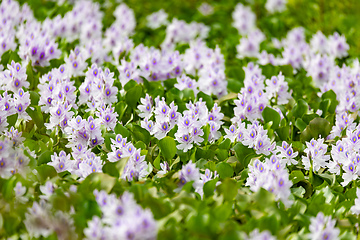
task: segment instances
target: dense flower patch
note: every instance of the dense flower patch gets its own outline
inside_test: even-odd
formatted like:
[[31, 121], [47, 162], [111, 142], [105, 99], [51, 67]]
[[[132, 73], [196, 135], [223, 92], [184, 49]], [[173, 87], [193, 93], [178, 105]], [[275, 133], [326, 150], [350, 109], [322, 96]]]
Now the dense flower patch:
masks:
[[[272, 239], [359, 239], [360, 203], [360, 128], [358, 111], [360, 107], [360, 68], [355, 32], [356, 24], [330, 31], [323, 26], [305, 24], [291, 14], [299, 7], [297, 2], [282, 0], [200, 3], [190, 8], [186, 0], [180, 9], [164, 3], [127, 4], [115, 1], [82, 1], [65, 2], [4, 0], [0, 5], [0, 237], [6, 239]], [[322, 17], [327, 16], [324, 1], [310, 2], [308, 10], [301, 10], [305, 14], [319, 8]]]

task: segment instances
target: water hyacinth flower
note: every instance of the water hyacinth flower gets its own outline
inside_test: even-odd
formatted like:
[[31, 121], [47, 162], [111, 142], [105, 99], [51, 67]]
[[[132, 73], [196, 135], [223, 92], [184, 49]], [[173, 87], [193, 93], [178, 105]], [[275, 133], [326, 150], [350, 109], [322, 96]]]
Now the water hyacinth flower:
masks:
[[351, 161], [346, 162], [343, 166], [342, 164], [342, 168], [344, 171], [342, 175], [343, 180], [345, 180], [340, 184], [343, 186], [350, 184], [348, 183], [359, 178], [360, 173], [359, 168], [360, 159], [360, 155], [355, 155], [357, 156], [352, 157]]
[[346, 141], [344, 140], [338, 140], [335, 145], [332, 146], [331, 153], [331, 158], [327, 166], [330, 172], [335, 174], [340, 175], [341, 167], [348, 162], [350, 162], [350, 159], [351, 155], [349, 150], [348, 149], [348, 145]]
[[73, 239], [77, 239], [77, 235], [75, 232], [74, 220], [70, 216], [69, 214], [61, 211], [58, 211], [54, 213], [52, 211], [52, 206], [44, 200], [40, 200], [40, 202], [34, 202], [32, 207], [28, 208], [28, 210], [25, 214], [24, 224], [28, 232], [30, 237], [38, 238], [42, 236], [43, 237], [48, 237], [54, 232], [59, 240]]
[[145, 156], [141, 155], [140, 149], [136, 149], [131, 142], [127, 142], [127, 138], [122, 137], [120, 134], [116, 134], [115, 140], [111, 139], [112, 144], [111, 145], [111, 152], [108, 153], [108, 160], [111, 162], [117, 162], [121, 160], [127, 160], [126, 164], [122, 173], [121, 178], [129, 181], [133, 181], [145, 178], [150, 172], [149, 171], [147, 162], [145, 160]]
[[265, 36], [260, 30], [256, 29], [254, 29], [254, 30], [249, 33], [248, 33], [247, 37], [244, 37], [240, 39], [240, 43], [236, 46], [237, 52], [237, 58], [242, 59], [246, 57], [255, 57], [257, 58], [260, 54], [260, 46], [261, 42], [265, 40]]
[[281, 153], [277, 156], [284, 161], [286, 165], [296, 165], [298, 162], [294, 159], [298, 154], [298, 152], [294, 152], [292, 146], [292, 144], [289, 145], [287, 142], [283, 141], [281, 147], [279, 146], [276, 147], [278, 153]]
[[275, 237], [271, 235], [270, 231], [266, 230], [265, 230], [261, 232], [260, 233], [259, 229], [256, 229], [249, 233], [249, 235], [244, 239], [249, 240], [273, 240], [277, 239]]
[[354, 130], [356, 125], [354, 122], [354, 120], [351, 116], [351, 115], [345, 112], [344, 113], [338, 114], [336, 114], [336, 118], [335, 125], [333, 126], [329, 136], [328, 137], [329, 139], [333, 139], [337, 136], [341, 136], [341, 132], [346, 129], [348, 128], [350, 130]]
[[233, 26], [238, 30], [239, 34], [244, 35], [250, 32], [254, 29], [256, 28], [256, 15], [254, 14], [249, 6], [244, 6], [243, 4], [239, 3], [238, 3], [235, 8], [233, 14], [232, 12], [233, 22]]
[[356, 193], [357, 199], [356, 197], [354, 205], [350, 208], [350, 210], [353, 214], [358, 215], [360, 214], [360, 189], [358, 188], [356, 189]]
[[195, 96], [196, 96], [198, 92], [197, 85], [198, 85], [197, 82], [184, 74], [179, 77], [177, 77], [177, 83], [173, 86], [175, 87], [181, 91], [181, 90], [188, 89], [192, 89], [194, 92]]
[[237, 140], [243, 144], [244, 145], [254, 149], [255, 150], [257, 154], [263, 154], [268, 155], [274, 150], [275, 146], [275, 142], [271, 143], [270, 139], [267, 135], [267, 130], [264, 130], [262, 125], [261, 125], [256, 121], [254, 121], [253, 124], [249, 125], [245, 129], [245, 124], [243, 123], [240, 125], [237, 131]]
[[14, 141], [6, 137], [2, 140], [0, 140], [0, 177], [6, 179], [7, 179], [16, 173], [20, 173], [24, 178], [29, 171], [29, 165], [30, 160], [28, 156], [24, 154], [25, 150], [31, 157], [36, 157], [36, 155], [26, 147], [24, 145], [21, 141], [14, 145]]
[[58, 156], [55, 152], [51, 157], [51, 162], [48, 162], [47, 164], [54, 167], [57, 172], [61, 172], [70, 170], [70, 171], [72, 170], [74, 166], [73, 166], [75, 161], [70, 160], [70, 153], [68, 156], [65, 151], [61, 151]]
[[179, 20], [175, 18], [173, 18], [173, 20], [167, 25], [166, 32], [166, 36], [162, 44], [161, 45], [163, 49], [172, 50], [174, 49], [176, 43], [188, 43], [192, 41], [192, 40], [199, 39], [201, 40], [206, 38], [210, 29], [210, 28], [202, 23], [193, 22], [189, 23], [189, 24], [182, 20]]
[[23, 186], [21, 182], [19, 182], [21, 181], [17, 182], [14, 188], [15, 196], [16, 200], [20, 201], [20, 202], [24, 203], [28, 201], [28, 199], [24, 196], [27, 190], [26, 186]]
[[33, 66], [38, 66], [45, 67], [50, 65], [50, 60], [59, 58], [62, 52], [58, 49], [58, 45], [53, 37], [50, 32], [45, 29], [39, 22], [32, 20], [20, 25], [19, 29], [16, 35], [20, 42], [19, 53], [20, 58], [28, 63], [30, 60]]
[[105, 127], [108, 131], [112, 131], [114, 130], [117, 123], [118, 114], [115, 110], [115, 108], [108, 105], [109, 106], [106, 106], [104, 105], [97, 109], [96, 115], [99, 117], [101, 124], [105, 126]]
[[252, 165], [249, 165], [250, 172], [245, 185], [250, 187], [253, 192], [257, 192], [261, 188], [263, 188], [270, 192], [274, 194], [276, 200], [281, 200], [285, 206], [290, 207], [293, 201], [289, 199], [291, 194], [290, 187], [292, 186], [292, 182], [289, 179], [289, 175], [287, 171], [274, 154], [270, 159], [266, 159], [264, 163], [256, 159]]
[[[204, 174], [200, 173], [200, 171], [196, 166], [196, 164], [190, 161], [185, 165], [183, 165], [182, 169], [181, 169], [179, 174], [180, 184], [180, 188], [175, 190], [176, 191], [180, 190], [182, 186], [183, 186], [188, 182], [194, 181], [193, 182], [193, 186], [195, 190], [195, 192], [199, 193], [202, 198], [204, 193], [203, 191], [203, 187], [205, 183], [213, 179], [218, 178], [218, 174], [215, 172], [213, 176], [213, 173], [208, 169], [206, 169]], [[216, 186], [220, 184], [220, 182], [217, 182]]]
[[102, 212], [102, 217], [94, 216], [88, 223], [88, 227], [84, 229], [85, 236], [89, 239], [142, 239], [151, 240], [156, 239], [158, 229], [156, 221], [154, 219], [152, 212], [148, 209], [144, 209], [139, 205], [136, 202], [132, 193], [124, 192], [122, 196], [118, 198], [113, 194], [108, 194], [104, 191], [93, 190], [97, 202]]
[[7, 65], [7, 69], [3, 72], [3, 75], [4, 76], [0, 77], [0, 85], [2, 85], [3, 89], [8, 91], [12, 91], [13, 93], [17, 93], [23, 86], [26, 90], [28, 88], [30, 84], [27, 80], [26, 68], [19, 63], [12, 61], [10, 66], [10, 64]]
[[43, 195], [40, 195], [41, 200], [42, 199], [44, 199], [48, 200], [54, 192], [56, 186], [50, 181], [47, 181], [45, 184], [40, 186], [40, 190]]
[[267, 0], [265, 6], [266, 9], [271, 13], [277, 12], [281, 12], [285, 10], [286, 10], [286, 8], [287, 0]]
[[281, 72], [280, 72], [278, 76], [272, 76], [271, 79], [267, 79], [265, 82], [267, 86], [266, 87], [266, 93], [268, 97], [269, 98], [274, 97], [276, 100], [277, 105], [286, 104], [289, 100], [291, 98], [292, 90], [288, 91], [288, 85], [284, 77]]
[[152, 98], [147, 94], [146, 94], [145, 98], [142, 98], [140, 99], [141, 105], [138, 105], [137, 109], [138, 108], [140, 112], [138, 115], [142, 118], [146, 118], [149, 119], [152, 115], [154, 109], [153, 104]]
[[207, 16], [212, 15], [214, 12], [214, 7], [209, 4], [210, 3], [203, 2], [198, 8], [198, 10], [202, 15]]
[[309, 228], [310, 232], [308, 235], [308, 239], [322, 239], [333, 240], [338, 239], [340, 233], [339, 229], [335, 227], [336, 221], [331, 218], [331, 216], [326, 216], [321, 212], [319, 212], [316, 217], [312, 217], [310, 220], [311, 222]]
[[197, 168], [195, 163], [192, 163], [191, 161], [182, 167], [182, 168], [179, 175], [180, 180], [180, 184], [183, 185], [188, 182], [193, 181], [199, 181], [200, 179], [200, 173], [198, 168]]
[[161, 9], [158, 11], [153, 13], [146, 18], [147, 20], [147, 26], [151, 28], [152, 29], [156, 29], [162, 26], [167, 24], [168, 23], [167, 18], [168, 18], [168, 14], [162, 9]]
[[334, 57], [338, 58], [342, 58], [347, 56], [348, 55], [347, 51], [349, 50], [349, 46], [346, 42], [345, 36], [343, 35], [340, 36], [339, 33], [335, 32], [332, 36], [329, 36], [329, 54]]
[[327, 145], [323, 143], [324, 139], [322, 138], [317, 139], [319, 140], [311, 139], [311, 141], [306, 143], [307, 148], [303, 151], [307, 154], [306, 156], [302, 156], [302, 162], [305, 167], [306, 170], [310, 170], [310, 166], [311, 167], [313, 171], [318, 172], [321, 167], [324, 168], [326, 167], [328, 162], [326, 162], [330, 159], [330, 155], [325, 155], [327, 152]]

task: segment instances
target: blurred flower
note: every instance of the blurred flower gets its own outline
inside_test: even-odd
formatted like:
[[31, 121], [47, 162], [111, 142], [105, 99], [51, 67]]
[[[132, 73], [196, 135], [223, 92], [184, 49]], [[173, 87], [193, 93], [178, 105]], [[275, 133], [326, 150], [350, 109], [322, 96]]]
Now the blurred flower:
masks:
[[168, 23], [167, 18], [168, 18], [168, 14], [162, 9], [160, 9], [160, 10], [151, 14], [146, 17], [147, 21], [147, 26], [153, 29], [156, 29], [162, 26], [167, 24]]
[[312, 217], [310, 220], [311, 222], [309, 228], [310, 232], [308, 235], [308, 239], [317, 240], [323, 239], [332, 240], [338, 239], [340, 232], [339, 228], [335, 228], [336, 220], [332, 220], [330, 216], [326, 216], [321, 212], [319, 212], [316, 217]]

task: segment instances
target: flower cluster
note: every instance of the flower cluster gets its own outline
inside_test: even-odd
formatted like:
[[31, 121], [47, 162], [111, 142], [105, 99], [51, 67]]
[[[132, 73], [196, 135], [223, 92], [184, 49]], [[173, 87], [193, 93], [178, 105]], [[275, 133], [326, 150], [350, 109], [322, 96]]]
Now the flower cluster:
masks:
[[334, 139], [337, 136], [341, 136], [342, 131], [346, 129], [353, 130], [355, 130], [356, 124], [354, 121], [353, 117], [349, 114], [345, 112], [341, 114], [336, 114], [335, 123], [335, 125], [333, 126], [329, 136], [326, 138], [330, 139]]
[[233, 26], [238, 30], [239, 34], [244, 35], [245, 35], [256, 29], [256, 16], [252, 11], [250, 7], [246, 6], [245, 7], [242, 3], [238, 3], [235, 8], [233, 13], [232, 14], [233, 21]]
[[322, 138], [317, 139], [319, 140], [311, 139], [311, 141], [306, 143], [307, 148], [303, 151], [307, 154], [304, 156], [302, 156], [302, 162], [305, 167], [306, 171], [311, 169], [316, 172], [320, 170], [320, 168], [324, 168], [327, 166], [327, 162], [330, 158], [330, 156], [326, 155], [327, 151], [327, 146], [328, 145], [324, 144], [324, 139]]
[[356, 190], [356, 194], [357, 198], [355, 200], [354, 204], [350, 209], [350, 210], [353, 214], [358, 215], [360, 214], [360, 188], [357, 188]]
[[[153, 106], [153, 102], [151, 97], [147, 93], [146, 97], [141, 99], [142, 105], [139, 105], [138, 108], [140, 112], [139, 116], [146, 118], [141, 122], [141, 126], [150, 132], [150, 134], [155, 136], [159, 140], [165, 137], [170, 130], [175, 126], [177, 122], [179, 117], [179, 113], [177, 111], [178, 107], [172, 102], [169, 107], [166, 103], [163, 97], [161, 101], [159, 96], [155, 100], [155, 109]], [[155, 122], [149, 119], [155, 114]]]
[[181, 91], [186, 89], [190, 89], [193, 90], [195, 97], [199, 91], [198, 88], [198, 82], [197, 84], [196, 80], [192, 79], [184, 74], [180, 75], [182, 76], [177, 77], [177, 83], [173, 86], [175, 87]]
[[111, 145], [111, 152], [108, 153], [108, 160], [111, 162], [115, 162], [119, 161], [123, 159], [127, 159], [127, 162], [121, 177], [130, 181], [146, 178], [145, 177], [149, 174], [147, 162], [145, 160], [145, 156], [140, 155], [141, 150], [135, 148], [131, 142], [127, 142], [127, 138], [123, 138], [119, 133], [115, 138], [115, 140], [111, 139], [112, 144]]
[[177, 51], [161, 51], [158, 49], [145, 47], [142, 43], [133, 49], [130, 53], [130, 62], [126, 61], [122, 58], [121, 63], [118, 67], [120, 74], [120, 81], [124, 86], [129, 80], [134, 80], [140, 83], [143, 81], [141, 77], [145, 78], [149, 81], [160, 81], [175, 77], [180, 76], [183, 70], [183, 62], [179, 52]]
[[280, 160], [276, 155], [272, 155], [269, 160], [267, 157], [264, 163], [257, 159], [256, 159], [252, 165], [249, 165], [249, 175], [245, 185], [250, 187], [253, 192], [257, 192], [261, 188], [263, 188], [275, 195], [276, 200], [281, 200], [287, 208], [292, 204], [292, 200], [289, 199], [291, 192], [290, 187], [292, 186], [292, 182], [289, 179], [289, 175], [287, 170]]
[[287, 0], [267, 0], [265, 6], [266, 9], [271, 13], [277, 12], [281, 12], [285, 10], [286, 8], [286, 6]]
[[108, 194], [104, 191], [93, 190], [97, 202], [102, 212], [101, 218], [94, 216], [92, 220], [88, 221], [87, 228], [84, 229], [84, 233], [87, 239], [120, 239], [135, 240], [142, 239], [149, 240], [156, 239], [157, 235], [157, 224], [150, 209], [142, 209], [141, 206], [136, 203], [132, 194], [128, 192], [124, 192], [120, 198], [118, 198], [113, 194]]
[[10, 66], [8, 63], [7, 69], [4, 71], [2, 77], [0, 74], [0, 89], [5, 91], [0, 97], [0, 110], [1, 108], [0, 117], [0, 131], [4, 130], [8, 124], [7, 121], [7, 117], [14, 114], [18, 114], [18, 118], [26, 121], [30, 120], [30, 117], [26, 111], [26, 110], [30, 104], [30, 93], [23, 90], [29, 87], [29, 82], [26, 81], [27, 77], [26, 73], [26, 69], [21, 66], [22, 65], [13, 61]]
[[319, 212], [316, 217], [312, 217], [310, 220], [311, 222], [309, 228], [310, 232], [308, 235], [308, 239], [321, 239], [334, 240], [339, 238], [340, 231], [339, 229], [335, 227], [336, 221], [337, 220], [333, 220], [330, 216], [326, 216], [321, 212]]
[[38, 86], [40, 92], [39, 106], [41, 106], [41, 110], [46, 113], [50, 113], [50, 123], [45, 123], [46, 129], [54, 130], [57, 126], [63, 131], [68, 126], [68, 122], [74, 114], [71, 110], [72, 107], [77, 109], [77, 105], [75, 104], [76, 98], [76, 88], [73, 81], [69, 78], [65, 76], [65, 69], [63, 65], [58, 68], [54, 68], [48, 73], [43, 75], [40, 79], [40, 83]]
[[[163, 139], [175, 125], [179, 126], [175, 134], [176, 140], [180, 143], [177, 148], [186, 152], [193, 147], [193, 144], [200, 144], [204, 139], [201, 137], [204, 133], [202, 127], [209, 124], [210, 130], [208, 141], [213, 142], [221, 137], [220, 128], [223, 123], [222, 121], [224, 114], [220, 112], [221, 108], [215, 103], [213, 107], [210, 111], [207, 108], [205, 103], [200, 98], [198, 102], [186, 104], [187, 109], [182, 114], [177, 111], [178, 107], [172, 102], [169, 107], [166, 103], [164, 97], [161, 101], [159, 98], [155, 99], [155, 107], [154, 109], [151, 97], [147, 94], [145, 98], [140, 99], [142, 104], [137, 107], [140, 111], [139, 116], [145, 119], [141, 121], [141, 126], [147, 130], [158, 139]], [[149, 119], [155, 114], [155, 121]]]
[[226, 95], [227, 91], [227, 82], [225, 79], [225, 62], [223, 54], [222, 55], [220, 49], [217, 45], [215, 49], [208, 48], [205, 42], [200, 40], [190, 42], [190, 48], [187, 49], [183, 57], [184, 69], [187, 74], [198, 75], [198, 84], [199, 90], [209, 95], [213, 94], [219, 97]]
[[283, 141], [281, 147], [279, 146], [276, 147], [276, 152], [279, 153], [277, 156], [279, 158], [287, 165], [295, 165], [298, 163], [294, 158], [298, 156], [298, 152], [294, 152], [292, 146], [292, 144], [289, 145], [286, 141]]
[[168, 21], [167, 22], [168, 14], [162, 9], [158, 10], [160, 11], [155, 12], [148, 16], [147, 17], [147, 26], [152, 29], [156, 29], [164, 25], [167, 25]]
[[331, 153], [331, 158], [327, 164], [327, 167], [331, 173], [335, 173], [337, 175], [341, 175], [341, 169], [343, 170], [342, 177], [345, 181], [341, 183], [344, 186], [348, 185], [348, 183], [359, 178], [360, 174], [360, 170], [359, 166], [360, 160], [360, 129], [358, 125], [356, 128], [347, 128], [346, 133], [346, 137], [342, 138], [343, 139], [337, 141], [335, 145], [332, 146]]
[[89, 108], [89, 110], [94, 111], [98, 108], [102, 107], [102, 104], [110, 105], [117, 101], [118, 88], [114, 86], [114, 75], [107, 67], [104, 71], [95, 64], [94, 64], [87, 70], [85, 79], [82, 83], [79, 88], [80, 94], [78, 103], [79, 105], [86, 104]]
[[[202, 129], [203, 124], [208, 121], [206, 119], [208, 112], [204, 102], [200, 101], [193, 103], [187, 103], [187, 110], [179, 117], [178, 124], [178, 129], [175, 135], [177, 141], [180, 143], [177, 148], [186, 152], [193, 147], [193, 144], [200, 144], [204, 139], [201, 137], [204, 133]], [[219, 120], [218, 114], [216, 112], [214, 117], [211, 121], [213, 127], [216, 133], [220, 125], [219, 124], [222, 117]], [[218, 119], [215, 121], [216, 116]], [[210, 141], [210, 134], [209, 139]]]
[[[233, 102], [237, 105], [234, 109], [234, 114], [235, 116], [231, 119], [234, 124], [246, 119], [250, 121], [253, 121], [257, 119], [263, 119], [262, 114], [263, 110], [267, 107], [271, 99], [278, 104], [285, 104], [291, 97], [291, 92], [288, 92], [288, 85], [281, 73], [277, 76], [273, 76], [272, 78], [265, 81], [265, 77], [262, 75], [261, 70], [258, 65], [254, 65], [253, 63], [249, 63], [247, 67], [243, 67], [245, 73], [244, 86], [238, 95], [238, 99]], [[266, 88], [264, 83], [264, 82], [266, 83]]]
[[256, 121], [253, 122], [253, 123], [246, 126], [244, 122], [239, 123], [238, 127], [231, 125], [229, 129], [225, 129], [226, 134], [225, 138], [229, 138], [233, 142], [236, 140], [249, 148], [253, 148], [257, 154], [262, 154], [269, 155], [275, 148], [275, 142], [271, 144], [271, 141], [267, 134], [267, 130], [264, 130], [263, 126]]
[[260, 240], [273, 240], [277, 239], [275, 237], [271, 235], [271, 233], [267, 230], [260, 232], [259, 229], [256, 229], [252, 231], [245, 239], [248, 240], [255, 240], [253, 239]]
[[22, 22], [27, 21], [34, 21], [33, 13], [27, 3], [24, 3], [21, 7], [17, 1], [9, 0], [0, 2], [0, 7], [1, 16], [0, 27], [0, 58], [6, 51], [10, 50], [14, 51], [17, 47], [16, 36], [17, 38], [17, 29]]
[[67, 147], [73, 148], [74, 157], [80, 154], [84, 154], [88, 148], [88, 147], [92, 148], [103, 143], [104, 141], [100, 127], [101, 127], [101, 118], [94, 118], [90, 115], [87, 120], [82, 118], [81, 116], [77, 116], [72, 118], [68, 121], [68, 125], [65, 129], [65, 132], [69, 141]]
[[[53, 166], [57, 172], [69, 171], [71, 173], [76, 175], [80, 177], [80, 181], [84, 179], [89, 175], [94, 172], [102, 172], [103, 162], [99, 157], [89, 150], [83, 152], [82, 149], [78, 149], [78, 152], [74, 151], [72, 154], [75, 160], [71, 160], [71, 156], [64, 151], [60, 151], [58, 155], [55, 152], [51, 157], [51, 161], [46, 164]], [[78, 148], [82, 147], [79, 143]]]
[[55, 38], [51, 35], [50, 31], [47, 30], [45, 26], [35, 20], [31, 21], [27, 20], [24, 24], [20, 25], [16, 35], [19, 40], [20, 44], [19, 50], [19, 54], [22, 59], [27, 62], [31, 61], [32, 66], [42, 66], [42, 67], [50, 65], [50, 60], [60, 58], [61, 52], [58, 48], [58, 43], [55, 42]]
[[18, 173], [24, 176], [30, 171], [29, 167], [30, 157], [35, 158], [35, 153], [30, 151], [27, 147], [24, 146], [23, 142], [21, 142], [25, 139], [21, 137], [22, 133], [20, 133], [11, 126], [10, 131], [5, 130], [2, 138], [0, 141], [0, 177], [7, 179], [16, 173]]
[[[180, 184], [181, 187], [185, 185], [187, 183], [193, 181], [193, 186], [195, 190], [195, 192], [199, 193], [202, 198], [204, 193], [203, 191], [203, 187], [205, 183], [211, 180], [215, 179], [219, 177], [216, 171], [215, 170], [214, 174], [208, 169], [206, 169], [204, 174], [200, 173], [200, 171], [196, 166], [196, 164], [190, 161], [185, 165], [183, 165], [182, 169], [181, 169], [179, 174]], [[217, 181], [217, 185], [221, 184]]]
[[192, 22], [188, 24], [184, 20], [180, 20], [173, 18], [171, 23], [167, 25], [166, 32], [166, 36], [162, 44], [161, 44], [163, 49], [172, 50], [174, 49], [177, 43], [189, 43], [194, 40], [199, 39], [197, 40], [202, 40], [206, 38], [210, 29], [209, 27], [202, 23]]
[[24, 224], [31, 238], [32, 237], [38, 238], [41, 237], [49, 237], [52, 233], [56, 233], [58, 240], [77, 239], [77, 236], [75, 232], [74, 220], [70, 216], [69, 214], [61, 211], [56, 211], [54, 214], [52, 210], [52, 205], [44, 200], [40, 200], [40, 202], [34, 202], [32, 207], [25, 213], [25, 217]]

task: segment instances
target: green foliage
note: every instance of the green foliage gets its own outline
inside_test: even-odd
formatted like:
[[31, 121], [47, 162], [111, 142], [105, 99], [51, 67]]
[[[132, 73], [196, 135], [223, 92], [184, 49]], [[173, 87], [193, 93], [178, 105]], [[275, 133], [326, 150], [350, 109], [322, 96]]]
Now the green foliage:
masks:
[[[26, 238], [25, 215], [35, 202], [39, 202], [44, 195], [40, 188], [48, 181], [54, 183], [56, 189], [47, 202], [51, 205], [53, 214], [57, 211], [69, 212], [79, 239], [84, 238], [84, 230], [95, 215], [101, 217], [102, 213], [93, 193], [95, 189], [120, 196], [126, 191], [133, 193], [137, 203], [151, 211], [158, 224], [158, 239], [242, 239], [254, 229], [267, 230], [278, 239], [307, 239], [311, 217], [315, 217], [320, 211], [336, 220], [336, 227], [340, 229], [340, 239], [359, 239], [359, 217], [350, 211], [357, 197], [356, 193], [360, 180], [356, 179], [343, 187], [341, 177], [322, 168], [318, 171], [305, 170], [301, 160], [305, 154], [306, 143], [312, 139], [326, 138], [335, 124], [336, 108], [339, 103], [335, 92], [331, 90], [319, 95], [311, 77], [302, 69], [294, 71], [291, 65], [279, 66], [269, 65], [261, 66], [262, 73], [267, 79], [282, 72], [292, 94], [292, 99], [284, 105], [273, 102], [262, 111], [260, 125], [264, 126], [272, 142], [280, 147], [283, 141], [288, 142], [299, 154], [295, 159], [300, 163], [287, 167], [291, 184], [291, 206], [287, 206], [272, 193], [262, 188], [255, 193], [248, 188], [249, 167], [258, 159], [263, 163], [268, 156], [257, 154], [253, 148], [225, 139], [225, 130], [221, 129], [222, 137], [215, 142], [209, 141], [210, 125], [202, 126], [204, 142], [185, 152], [178, 150], [174, 129], [160, 141], [142, 127], [137, 107], [146, 93], [154, 99], [165, 97], [167, 103], [175, 102], [180, 113], [186, 109], [186, 103], [202, 100], [210, 110], [216, 102], [221, 108], [225, 128], [229, 128], [235, 105], [234, 101], [244, 84], [245, 74], [243, 69], [252, 59], [236, 59], [236, 47], [241, 36], [232, 25], [232, 13], [238, 1], [232, 0], [207, 1], [214, 7], [214, 14], [204, 17], [197, 9], [203, 0], [181, 1], [159, 1], [125, 0], [126, 4], [134, 10], [137, 23], [133, 38], [135, 46], [141, 43], [147, 46], [160, 47], [166, 35], [166, 26], [153, 30], [146, 26], [146, 16], [163, 8], [168, 13], [170, 22], [174, 17], [189, 22], [193, 21], [202, 22], [211, 28], [205, 41], [208, 47], [218, 46], [225, 59], [225, 75], [228, 93], [219, 98], [213, 95], [186, 89], [181, 91], [175, 88], [176, 77], [162, 82], [143, 79], [143, 84], [132, 80], [122, 86], [119, 80], [119, 71], [114, 63], [107, 62], [102, 65], [115, 73], [114, 86], [118, 87], [117, 101], [112, 105], [119, 118], [114, 131], [108, 131], [102, 125], [101, 132], [105, 143], [90, 150], [105, 162], [101, 173], [92, 173], [83, 180], [67, 171], [59, 173], [49, 163], [53, 154], [64, 150], [67, 154], [71, 153], [66, 136], [57, 130], [51, 131], [45, 129], [51, 114], [44, 113], [39, 105], [40, 95], [38, 85], [42, 76], [53, 68], [64, 63], [64, 57], [78, 44], [78, 40], [71, 43], [58, 38], [57, 42], [63, 54], [60, 59], [52, 60], [49, 67], [32, 67], [31, 62], [27, 65], [26, 72], [29, 84], [30, 104], [26, 111], [30, 118], [27, 122], [21, 121], [16, 113], [7, 117], [8, 127], [14, 127], [19, 130], [24, 138], [24, 146], [29, 149], [24, 154], [29, 157], [29, 172], [26, 178], [19, 172], [8, 178], [0, 178], [0, 239], [15, 239]], [[265, 0], [242, 1], [245, 5], [249, 5], [257, 17], [257, 26], [267, 37], [260, 48], [276, 55], [281, 52], [272, 45], [271, 38], [284, 38], [291, 28], [304, 26], [307, 40], [320, 29], [327, 36], [335, 31], [345, 35], [350, 47], [348, 58], [337, 60], [338, 66], [360, 56], [360, 5], [358, 0], [288, 0], [287, 11], [271, 14], [265, 10]], [[117, 162], [109, 162], [108, 157], [112, 142], [118, 133], [134, 145], [146, 159], [148, 174], [146, 178], [131, 182], [124, 179], [124, 171], [128, 158], [123, 158]], [[27, 1], [19, 0], [21, 4], [27, 3], [34, 12], [35, 18], [42, 21], [59, 15], [63, 16], [73, 8], [69, 1], [61, 5], [57, 1], [34, 0]], [[195, 163], [202, 175], [208, 169], [219, 174], [203, 185], [203, 195], [196, 191], [196, 184], [193, 180], [180, 187], [179, 171], [190, 161]], [[113, 12], [118, 4], [116, 0], [96, 0], [104, 14], [102, 22], [104, 31], [114, 22]], [[11, 61], [22, 62], [18, 52], [9, 50], [1, 55], [1, 64], [6, 69]], [[20, 201], [15, 195], [14, 188], [19, 181], [26, 187], [25, 202]], [[84, 118], [95, 115], [81, 107], [71, 110]], [[337, 139], [327, 141], [327, 156], [336, 142], [347, 134], [345, 129]], [[165, 161], [169, 166], [169, 171], [162, 175], [157, 174]], [[175, 47], [183, 54], [189, 46], [186, 42]], [[73, 78], [77, 89], [84, 80], [84, 76]], [[58, 239], [57, 234], [53, 233], [47, 239]], [[128, 53], [122, 53], [121, 58], [129, 59]], [[359, 117], [354, 113], [355, 123], [359, 124]], [[71, 186], [76, 186], [76, 191], [69, 190]], [[277, 106], [283, 114], [275, 110]]]

